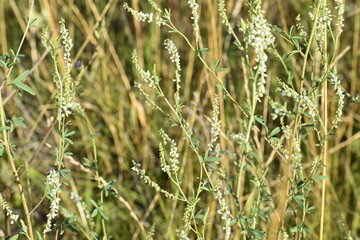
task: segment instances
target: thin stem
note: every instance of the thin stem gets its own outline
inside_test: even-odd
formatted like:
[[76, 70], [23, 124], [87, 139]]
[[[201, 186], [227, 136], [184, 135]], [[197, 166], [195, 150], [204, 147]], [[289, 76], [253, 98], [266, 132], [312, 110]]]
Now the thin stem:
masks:
[[[325, 215], [326, 187], [326, 181], [325, 177], [322, 181], [322, 187], [321, 208], [320, 230], [320, 233], [319, 240], [323, 240], [324, 228]], [[328, 104], [327, 85], [327, 81], [325, 81], [323, 85], [323, 94], [324, 98], [323, 99], [323, 109], [324, 113], [323, 117], [324, 125], [324, 135], [326, 136], [328, 135], [327, 131], [328, 125]], [[324, 143], [323, 150], [323, 165], [324, 163], [322, 174], [324, 176], [328, 175], [327, 174], [327, 157], [328, 147], [328, 143], [327, 139]], [[325, 52], [324, 57], [326, 62], [324, 64], [325, 67], [324, 72], [327, 73], [328, 69], [327, 48], [327, 31], [325, 31], [324, 35], [325, 33], [324, 40], [325, 38], [324, 46], [325, 50], [323, 51]], [[326, 0], [324, 0], [322, 4], [326, 5]], [[327, 28], [326, 24], [324, 27]]]
[[[17, 171], [14, 159], [11, 152], [10, 143], [8, 137], [8, 133], [6, 129], [3, 129], [2, 134], [3, 142], [8, 158], [9, 164], [10, 162], [11, 169], [14, 175], [21, 198], [25, 215], [26, 215], [26, 220], [29, 234], [29, 238], [33, 240], [34, 239], [33, 228], [31, 220], [31, 215], [30, 215], [26, 199], [21, 182], [20, 177]], [[19, 54], [25, 39], [31, 23], [32, 16], [34, 4], [34, 0], [32, 0], [30, 4], [30, 10], [28, 22], [21, 41], [19, 45], [16, 54], [17, 57], [18, 53]], [[3, 103], [2, 94], [1, 95], [2, 86], [0, 89], [0, 115], [1, 127], [6, 127], [6, 121], [7, 121]], [[4, 83], [9, 77], [11, 73], [16, 61], [16, 57], [13, 59], [13, 64], [8, 71], [5, 78]], [[6, 84], [2, 85], [5, 86]]]
[[26, 218], [27, 225], [30, 239], [34, 240], [32, 221], [31, 223], [31, 218], [28, 207], [24, 191], [19, 175], [17, 171], [15, 162], [12, 154], [9, 140], [8, 135], [8, 130], [6, 130], [6, 115], [4, 109], [1, 91], [0, 92], [0, 118], [1, 124], [0, 126], [3, 128], [2, 133], [2, 141], [5, 148], [6, 153], [8, 157], [8, 160], [16, 182], [23, 206], [24, 211]]
[[[16, 56], [19, 55], [21, 49], [26, 37], [26, 35], [28, 31], [32, 20], [31, 20], [33, 12], [34, 2], [34, 0], [32, 0], [30, 4], [30, 10], [29, 17], [26, 28], [24, 32], [23, 36], [16, 53]], [[5, 80], [6, 81], [10, 75], [14, 66], [15, 66], [16, 58], [14, 58], [13, 63], [13, 64], [10, 68], [6, 75]]]

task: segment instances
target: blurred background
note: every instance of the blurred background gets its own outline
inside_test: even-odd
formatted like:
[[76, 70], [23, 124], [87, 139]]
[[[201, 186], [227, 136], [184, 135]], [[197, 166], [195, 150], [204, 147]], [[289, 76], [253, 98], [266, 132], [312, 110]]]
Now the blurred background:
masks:
[[[25, 56], [11, 74], [12, 79], [28, 68], [32, 72], [27, 82], [36, 92], [36, 97], [25, 93], [21, 99], [11, 87], [3, 89], [7, 118], [23, 117], [28, 129], [17, 128], [12, 136], [12, 143], [17, 145], [16, 160], [22, 174], [22, 180], [32, 209], [43, 197], [45, 176], [53, 167], [57, 133], [53, 126], [56, 113], [54, 97], [55, 86], [52, 79], [52, 66], [51, 57], [41, 43], [42, 28], [47, 24], [54, 40], [59, 36], [59, 20], [64, 18], [74, 41], [72, 56], [74, 66], [72, 73], [74, 80], [83, 66], [85, 70], [81, 80], [78, 98], [90, 126], [91, 132], [99, 135], [95, 138], [98, 148], [99, 172], [106, 181], [117, 180], [112, 186], [118, 191], [118, 195], [105, 198], [105, 209], [110, 218], [107, 229], [114, 239], [143, 239], [145, 233], [155, 224], [155, 239], [175, 239], [175, 229], [181, 227], [184, 207], [181, 203], [173, 203], [143, 183], [131, 170], [133, 160], [140, 162], [151, 178], [164, 188], [171, 191], [172, 187], [166, 175], [161, 171], [158, 154], [159, 136], [158, 131], [162, 128], [178, 142], [183, 166], [184, 188], [189, 194], [197, 180], [198, 166], [179, 129], [171, 127], [172, 123], [150, 107], [134, 87], [134, 81], [139, 78], [132, 64], [131, 56], [133, 49], [137, 49], [140, 64], [148, 69], [155, 67], [162, 79], [162, 86], [169, 97], [174, 94], [173, 76], [174, 66], [170, 61], [163, 44], [165, 38], [171, 38], [178, 46], [182, 65], [182, 100], [185, 106], [184, 115], [192, 125], [197, 138], [206, 144], [210, 138], [211, 103], [217, 90], [215, 83], [182, 38], [155, 24], [140, 23], [123, 9], [124, 0], [36, 0], [34, 10], [35, 21], [27, 35], [21, 51]], [[346, 100], [341, 124], [329, 143], [329, 159], [328, 172], [331, 180], [327, 197], [326, 239], [342, 239], [349, 230], [355, 236], [360, 236], [360, 124], [359, 105]], [[203, 46], [210, 50], [205, 59], [210, 63], [221, 59], [226, 71], [222, 73], [223, 80], [229, 91], [239, 103], [246, 101], [247, 92], [243, 78], [244, 60], [223, 27], [218, 15], [216, 0], [199, 0], [201, 17], [200, 23]], [[77, 131], [72, 139], [74, 143], [71, 149], [74, 155], [66, 160], [64, 165], [72, 171], [68, 186], [62, 187], [62, 216], [77, 211], [74, 202], [74, 193], [80, 195], [90, 213], [92, 206], [87, 200], [99, 198], [99, 193], [92, 175], [82, 165], [85, 158], [93, 160], [92, 145], [88, 130], [80, 117], [73, 115], [71, 130]], [[339, 51], [344, 53], [337, 65], [343, 87], [356, 98], [360, 88], [359, 74], [360, 0], [346, 0], [345, 26]], [[21, 40], [29, 12], [29, 0], [0, 0], [0, 51], [2, 56], [11, 49], [16, 50]], [[308, 16], [312, 0], [262, 0], [265, 16], [271, 24], [278, 25], [287, 31], [295, 22], [295, 18], [299, 13], [307, 30], [310, 23]], [[232, 153], [236, 147], [230, 139], [244, 129], [241, 112], [236, 111], [230, 101], [221, 101], [222, 133], [221, 142], [225, 157], [224, 168], [229, 170], [233, 166]], [[156, 0], [160, 7], [172, 9], [172, 22], [195, 44], [189, 10], [187, 1], [169, 0]], [[21, 204], [8, 163], [5, 159], [0, 159], [0, 190], [14, 209], [21, 213]], [[240, 18], [248, 14], [244, 0], [226, 0], [228, 15], [234, 27], [238, 24]], [[313, 202], [316, 207], [314, 215], [309, 217], [310, 239], [317, 239], [319, 223], [320, 188], [318, 184], [313, 194]], [[269, 147], [261, 147], [264, 153], [263, 161], [269, 168], [269, 176], [275, 181], [279, 173], [279, 160], [269, 160]], [[48, 210], [48, 203], [46, 199], [33, 214], [35, 226], [41, 230]], [[311, 139], [304, 139], [304, 168], [309, 169], [316, 153], [311, 144]], [[152, 11], [146, 0], [128, 0], [129, 5], [145, 12]], [[270, 56], [269, 76], [283, 76], [275, 58]], [[271, 116], [265, 100], [256, 111], [271, 123]], [[220, 239], [221, 235], [212, 235], [213, 229], [222, 228], [211, 221], [206, 239]], [[336, 109], [335, 93], [331, 92], [329, 110], [332, 117]], [[277, 46], [285, 53], [288, 49], [285, 41], [277, 37]], [[81, 232], [75, 237], [67, 231], [64, 239], [85, 239]], [[216, 211], [215, 202], [209, 197], [208, 202], [212, 212]], [[4, 79], [4, 72], [0, 68], [0, 79]], [[273, 87], [271, 82], [267, 86], [268, 93]], [[259, 145], [266, 145], [259, 136]], [[100, 231], [100, 224], [96, 224], [95, 230]], [[244, 195], [250, 192], [250, 184]], [[5, 219], [0, 215], [0, 224]]]

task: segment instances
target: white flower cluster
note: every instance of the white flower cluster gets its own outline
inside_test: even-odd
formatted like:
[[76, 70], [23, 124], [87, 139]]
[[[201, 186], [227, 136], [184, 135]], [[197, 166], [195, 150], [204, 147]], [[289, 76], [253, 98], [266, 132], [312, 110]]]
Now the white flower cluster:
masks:
[[176, 46], [172, 40], [166, 39], [164, 42], [165, 48], [168, 52], [170, 55], [170, 60], [175, 63], [176, 67], [175, 77], [174, 81], [178, 84], [180, 83], [180, 75], [181, 69], [180, 60], [180, 56], [178, 50]]
[[225, 234], [225, 239], [228, 240], [230, 239], [231, 231], [231, 218], [230, 216], [231, 214], [229, 210], [226, 202], [220, 189], [221, 187], [221, 182], [219, 181], [218, 180], [217, 185], [214, 190], [215, 194], [215, 198], [218, 202], [220, 207], [220, 209], [216, 212], [221, 215], [221, 218], [224, 222], [225, 220], [225, 228], [224, 226]]
[[179, 155], [177, 146], [174, 140], [170, 138], [169, 137], [163, 130], [164, 129], [160, 129], [159, 133], [163, 140], [163, 144], [166, 145], [169, 143], [170, 145], [170, 154], [169, 152], [170, 159], [169, 157], [170, 166], [167, 165], [165, 160], [165, 162], [163, 168], [166, 170], [170, 169], [172, 174], [176, 175], [179, 169]]
[[13, 212], [9, 207], [6, 201], [3, 197], [1, 193], [0, 194], [0, 205], [2, 208], [2, 209], [6, 211], [6, 215], [10, 217], [10, 224], [13, 224], [18, 220], [19, 216], [19, 215], [13, 213]]
[[178, 230], [177, 228], [176, 233], [176, 234], [179, 240], [190, 240], [190, 239], [187, 235], [186, 231], [184, 230]]
[[291, 114], [291, 112], [287, 110], [284, 106], [279, 103], [276, 102], [274, 106], [273, 105], [273, 110], [274, 110], [271, 114], [273, 120], [275, 120], [279, 117], [286, 116], [286, 115], [290, 116]]
[[332, 124], [336, 129], [338, 126], [338, 122], [342, 121], [341, 120], [344, 104], [344, 99], [345, 97], [344, 92], [341, 86], [341, 83], [338, 76], [335, 71], [335, 73], [331, 73], [329, 79], [330, 84], [333, 85], [335, 91], [338, 99], [338, 106], [335, 114], [335, 118], [332, 122]]
[[248, 21], [245, 37], [245, 41], [251, 46], [255, 49], [256, 55], [255, 62], [256, 60], [257, 64], [254, 68], [256, 70], [257, 80], [257, 95], [259, 102], [265, 92], [265, 88], [267, 73], [267, 69], [266, 62], [268, 58], [266, 51], [274, 42], [275, 38], [271, 32], [271, 28], [266, 19], [264, 19], [263, 14], [261, 10], [260, 1], [255, 3], [254, 9], [249, 9], [250, 13], [249, 22]]
[[65, 20], [63, 19], [59, 22], [61, 26], [60, 32], [62, 41], [64, 48], [64, 60], [66, 64], [65, 68], [66, 72], [66, 74], [70, 74], [70, 72], [72, 65], [72, 61], [70, 57], [70, 52], [73, 47], [73, 41], [69, 35], [69, 32], [65, 25]]
[[70, 36], [69, 37], [69, 32], [65, 25], [65, 20], [61, 19], [60, 23], [61, 27], [60, 31], [63, 47], [64, 45], [64, 51], [63, 55], [65, 63], [65, 71], [64, 75], [62, 79], [58, 79], [56, 84], [59, 90], [58, 95], [58, 100], [60, 104], [58, 111], [58, 116], [59, 120], [71, 114], [73, 109], [80, 106], [75, 100], [75, 93], [74, 84], [72, 81], [70, 73], [72, 65], [72, 61], [70, 57], [70, 52], [73, 46], [73, 42]]
[[323, 7], [320, 12], [320, 16], [316, 27], [317, 31], [316, 37], [319, 42], [320, 49], [321, 48], [323, 48], [325, 43], [326, 34], [327, 28], [331, 25], [332, 17], [331, 10], [327, 7], [329, 6], [323, 6]]
[[296, 21], [296, 27], [298, 31], [300, 36], [305, 37], [303, 38], [307, 37], [307, 33], [304, 29], [304, 27], [302, 23], [301, 22], [301, 16], [299, 13], [295, 19]]
[[301, 102], [301, 108], [305, 110], [308, 109], [309, 114], [311, 115], [313, 119], [317, 118], [319, 116], [319, 112], [314, 103], [311, 99], [307, 94], [305, 90], [302, 91], [302, 94], [299, 94], [284, 83], [278, 78], [277, 81], [283, 91], [282, 94], [283, 96], [292, 97], [295, 101], [296, 102]]
[[141, 169], [141, 165], [140, 163], [136, 163], [133, 159], [133, 166], [131, 169], [138, 175], [139, 175], [142, 180], [151, 187], [152, 187], [157, 191], [163, 193], [167, 198], [171, 199], [175, 199], [175, 196], [172, 194], [164, 190], [156, 183], [151, 180], [150, 177], [146, 176], [145, 171], [146, 170]]
[[317, 170], [318, 165], [320, 161], [320, 157], [318, 156], [317, 155], [312, 163], [311, 167], [310, 176], [313, 176]]
[[78, 202], [82, 203], [82, 198], [77, 194], [73, 192], [71, 192], [70, 195], [70, 199], [76, 203], [80, 203]]
[[319, 26], [320, 24], [324, 24], [329, 26], [331, 24], [332, 18], [333, 17], [331, 13], [331, 10], [327, 7], [329, 6], [323, 6], [322, 10], [320, 14], [319, 20], [319, 25], [317, 27], [318, 28], [322, 27], [320, 26]]
[[222, 22], [227, 28], [227, 30], [229, 34], [233, 33], [233, 28], [232, 28], [227, 16], [226, 9], [225, 0], [219, 0], [218, 6], [220, 17], [221, 15]]
[[335, 9], [337, 9], [338, 13], [337, 12], [338, 17], [337, 24], [335, 24], [339, 27], [339, 31], [338, 34], [341, 34], [343, 30], [344, 24], [344, 17], [345, 9], [343, 0], [334, 0], [335, 4]]
[[162, 13], [162, 11], [154, 0], [148, 0], [148, 2], [151, 6], [151, 7], [157, 11], [157, 12]]
[[[137, 56], [137, 54], [136, 50], [134, 50], [132, 56], [132, 61], [136, 69], [139, 73], [141, 77], [147, 83], [150, 88], [155, 88], [157, 84], [155, 76], [148, 70], [149, 71], [146, 71], [140, 67]], [[139, 84], [138, 88], [141, 88], [141, 84], [139, 83], [137, 84]]]
[[219, 106], [219, 95], [216, 95], [214, 100], [213, 107], [213, 112], [211, 126], [211, 139], [209, 144], [208, 145], [208, 150], [211, 151], [214, 147], [214, 145], [218, 139], [220, 133], [221, 121], [219, 118], [220, 113]]
[[169, 164], [167, 163], [165, 154], [165, 150], [162, 143], [160, 143], [159, 146], [159, 153], [161, 170], [166, 173], [167, 173], [167, 174], [170, 179], [172, 174], [171, 172], [171, 168]]
[[304, 90], [300, 96], [299, 94], [299, 100], [297, 99], [294, 100], [296, 101], [300, 101], [304, 104], [301, 104], [301, 106], [304, 110], [308, 109], [308, 112], [312, 117], [314, 120], [318, 115], [319, 117], [319, 112], [313, 101], [311, 99], [306, 93]]
[[55, 170], [51, 170], [47, 177], [47, 185], [49, 188], [50, 192], [48, 196], [50, 197], [51, 201], [49, 214], [47, 214], [47, 222], [44, 229], [43, 233], [44, 237], [46, 233], [51, 231], [52, 225], [52, 220], [56, 218], [58, 214], [59, 210], [59, 204], [61, 199], [59, 198], [59, 194], [61, 191], [60, 187], [61, 187], [60, 179], [59, 178], [59, 173]]
[[196, 0], [188, 0], [188, 4], [190, 5], [190, 8], [192, 12], [192, 16], [191, 18], [193, 21], [193, 26], [195, 34], [196, 40], [196, 42], [199, 42], [200, 36], [199, 20], [199, 16], [197, 11], [199, 7], [198, 2], [197, 4]]
[[240, 134], [235, 134], [232, 136], [233, 138], [237, 143], [240, 153], [248, 153], [252, 151], [252, 148], [248, 141], [246, 141], [246, 136], [242, 133], [238, 133]]
[[299, 140], [296, 138], [294, 138], [294, 147], [292, 155], [292, 166], [294, 169], [298, 169], [301, 170], [302, 168], [301, 159], [302, 161], [302, 156], [300, 144]]
[[166, 24], [165, 20], [159, 14], [155, 14], [155, 18], [153, 13], [145, 13], [141, 11], [140, 12], [133, 9], [127, 4], [129, 3], [124, 3], [123, 7], [137, 19], [138, 21], [151, 23], [151, 22], [155, 21], [157, 25], [161, 26]]
[[287, 126], [282, 126], [281, 128], [283, 132], [286, 139], [287, 140], [289, 140], [291, 138], [292, 134], [292, 130], [289, 125], [285, 125]]
[[290, 116], [291, 114], [291, 112], [286, 109], [286, 107], [278, 102], [275, 101], [268, 96], [269, 103], [270, 105], [273, 110], [273, 112], [271, 112], [272, 120], [275, 120], [280, 117], [285, 116]]
[[196, 205], [198, 203], [199, 199], [196, 199], [196, 198], [188, 202], [184, 212], [183, 217], [184, 229], [186, 233], [191, 229], [192, 216]]
[[174, 95], [176, 112], [177, 111], [180, 112], [181, 105], [180, 100], [180, 91], [181, 85], [180, 87], [181, 78], [181, 74], [180, 56], [177, 48], [173, 41], [166, 39], [164, 42], [165, 48], [168, 52], [170, 55], [170, 60], [175, 63], [176, 67], [175, 74], [175, 79], [172, 81], [176, 82], [176, 91]]

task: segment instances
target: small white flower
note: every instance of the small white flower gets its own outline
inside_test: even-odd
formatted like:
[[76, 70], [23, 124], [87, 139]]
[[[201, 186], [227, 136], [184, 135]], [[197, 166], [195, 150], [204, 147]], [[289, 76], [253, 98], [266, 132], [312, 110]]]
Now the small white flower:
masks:
[[218, 137], [220, 133], [221, 124], [221, 120], [219, 118], [220, 114], [219, 105], [219, 97], [220, 96], [216, 95], [214, 100], [213, 107], [213, 113], [211, 125], [211, 139], [209, 144], [208, 145], [208, 150], [210, 151], [213, 149], [214, 145], [218, 139]]
[[160, 152], [161, 154], [160, 159], [163, 159], [164, 163], [162, 164], [165, 171], [166, 172], [169, 174], [170, 173], [168, 171], [170, 166], [171, 171], [170, 175], [171, 174], [177, 174], [178, 170], [180, 169], [179, 164], [179, 155], [177, 146], [174, 140], [169, 138], [169, 137], [162, 129], [159, 131], [164, 143], [162, 144], [167, 145], [168, 142], [170, 145], [170, 150], [169, 157], [170, 155], [169, 161], [170, 165], [169, 167], [166, 163], [166, 161], [164, 155], [164, 149], [161, 147], [163, 146], [161, 143], [160, 148]]
[[50, 212], [47, 215], [47, 222], [43, 231], [43, 236], [45, 236], [47, 232], [50, 232], [52, 227], [52, 220], [53, 220], [57, 217], [59, 210], [59, 204], [61, 200], [59, 197], [59, 195], [61, 191], [60, 186], [61, 188], [61, 185], [58, 172], [54, 170], [50, 171], [47, 177], [47, 184], [49, 188], [50, 191], [49, 196], [51, 200], [50, 208]]
[[335, 9], [339, 10], [338, 11], [337, 16], [338, 14], [337, 23], [336, 25], [339, 27], [339, 33], [337, 34], [341, 34], [343, 30], [344, 24], [344, 18], [345, 8], [343, 0], [334, 0], [335, 4]]
[[192, 16], [191, 18], [193, 21], [193, 26], [195, 33], [197, 43], [198, 42], [200, 38], [199, 18], [198, 12], [197, 11], [199, 6], [196, 0], [188, 0], [188, 4], [190, 5], [190, 8], [192, 12]]
[[258, 76], [257, 81], [257, 97], [259, 101], [263, 96], [265, 92], [265, 88], [267, 73], [267, 68], [266, 61], [269, 59], [265, 51], [274, 43], [275, 39], [271, 31], [271, 28], [266, 19], [264, 19], [263, 14], [261, 10], [260, 2], [258, 2], [250, 12], [249, 22], [248, 23], [245, 36], [245, 41], [251, 46], [255, 49], [256, 55], [255, 61], [258, 63], [254, 67], [254, 71], [255, 69]]
[[158, 14], [155, 15], [155, 18], [153, 13], [145, 13], [141, 11], [136, 11], [130, 7], [127, 3], [124, 3], [123, 7], [135, 17], [138, 21], [143, 22], [151, 23], [152, 22], [155, 20], [156, 24], [160, 26], [165, 24], [165, 20], [161, 18], [162, 17]]
[[328, 80], [333, 86], [334, 90], [335, 90], [338, 102], [338, 106], [336, 110], [335, 117], [335, 118], [332, 122], [333, 127], [336, 128], [338, 127], [338, 123], [341, 121], [342, 113], [344, 105], [344, 99], [345, 97], [343, 89], [342, 89], [340, 80], [336, 72], [332, 73], [331, 73], [329, 78]]
[[225, 239], [228, 240], [230, 239], [231, 231], [231, 218], [230, 216], [231, 214], [228, 207], [224, 197], [220, 189], [221, 189], [221, 183], [222, 182], [218, 181], [217, 185], [214, 190], [215, 194], [215, 199], [218, 201], [220, 209], [217, 211], [220, 216], [221, 214], [221, 218], [225, 223], [225, 225], [223, 229], [225, 230]]
[[229, 34], [233, 33], [233, 29], [228, 19], [226, 11], [225, 0], [219, 0], [218, 6], [220, 17], [221, 15], [222, 22], [227, 28]]
[[190, 240], [190, 239], [187, 235], [186, 231], [184, 230], [178, 230], [177, 228], [176, 233], [176, 234], [179, 240]]
[[133, 159], [133, 166], [131, 169], [138, 175], [139, 175], [142, 180], [151, 187], [152, 187], [157, 191], [163, 193], [167, 198], [171, 199], [175, 199], [175, 196], [167, 191], [162, 189], [159, 185], [151, 180], [150, 177], [146, 176], [145, 171], [146, 170], [141, 169], [141, 165], [140, 163], [136, 163]]
[[10, 224], [13, 224], [18, 220], [19, 216], [19, 215], [13, 213], [13, 212], [9, 207], [7, 203], [3, 197], [1, 193], [0, 194], [0, 206], [1, 206], [4, 211], [5, 209], [6, 215], [7, 216], [11, 217], [10, 218]]

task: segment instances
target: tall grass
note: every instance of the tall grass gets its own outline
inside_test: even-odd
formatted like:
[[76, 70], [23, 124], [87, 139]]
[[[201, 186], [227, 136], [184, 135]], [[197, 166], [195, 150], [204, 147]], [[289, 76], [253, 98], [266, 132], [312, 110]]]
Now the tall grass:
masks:
[[122, 1], [115, 0], [61, 1], [48, 0], [28, 1], [28, 5], [20, 5], [16, 0], [0, 1], [1, 96], [0, 101], [1, 138], [0, 147], [0, 204], [4, 210], [0, 218], [0, 236], [5, 239], [293, 239], [360, 239], [359, 173], [359, 116], [358, 112], [360, 1], [325, 0], [309, 1], [256, 0]]

